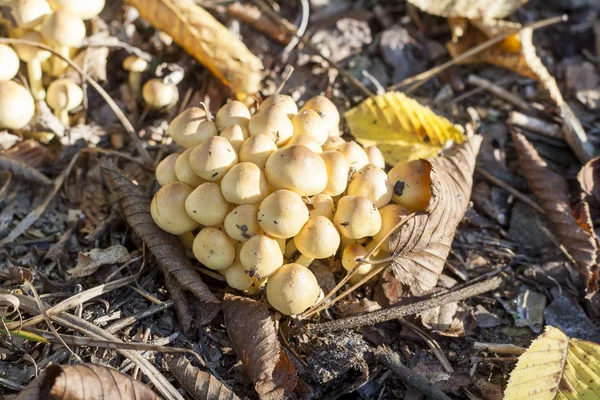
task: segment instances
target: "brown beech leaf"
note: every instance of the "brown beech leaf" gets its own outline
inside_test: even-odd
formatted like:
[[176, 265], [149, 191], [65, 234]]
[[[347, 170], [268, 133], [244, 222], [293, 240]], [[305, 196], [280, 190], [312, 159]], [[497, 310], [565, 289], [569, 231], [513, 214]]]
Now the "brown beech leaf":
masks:
[[45, 185], [51, 185], [52, 181], [47, 177], [36, 169], [23, 162], [7, 157], [3, 155], [0, 155], [0, 170], [8, 171], [12, 173], [13, 178], [26, 180], [30, 182]]
[[424, 212], [418, 213], [390, 237], [390, 250], [395, 256], [391, 264], [384, 273], [384, 280], [388, 281], [384, 286], [384, 290], [389, 300], [393, 303], [399, 301], [393, 293], [397, 293], [397, 282], [408, 288], [413, 295], [422, 294], [435, 286], [444, 266], [457, 227], [467, 209], [469, 203], [476, 157], [481, 143], [481, 136], [473, 136], [460, 145], [456, 145], [448, 152], [440, 157], [427, 160], [431, 167], [431, 199]]
[[577, 175], [578, 180], [582, 190], [586, 196], [597, 204], [600, 202], [600, 157], [596, 157], [585, 164]]
[[[150, 205], [151, 199], [134, 184], [122, 175], [111, 162], [106, 159], [102, 163], [103, 170], [109, 179], [118, 198], [126, 220], [133, 230], [142, 240], [156, 259], [157, 263], [165, 277], [165, 284], [174, 303], [181, 324], [184, 330], [188, 330], [193, 325], [204, 325], [211, 321], [219, 311], [220, 303], [202, 280], [198, 273], [194, 269], [181, 244], [177, 238], [159, 228], [154, 222], [150, 213]], [[198, 299], [188, 298], [187, 294], [191, 294]]]
[[211, 374], [191, 365], [191, 364], [186, 358], [181, 356], [177, 357], [170, 355], [166, 355], [165, 359], [172, 373], [180, 383], [195, 400], [239, 400], [238, 396], [218, 379]]
[[198, 5], [192, 0], [126, 0], [127, 3], [137, 8], [141, 16], [149, 22], [157, 29], [161, 30], [173, 37], [174, 41], [178, 44], [207, 68], [219, 79], [231, 88], [242, 101], [246, 96], [259, 92], [263, 66], [259, 58], [252, 54], [246, 46], [223, 25], [209, 13]]
[[471, 19], [482, 18], [488, 19], [493, 18], [504, 18], [514, 13], [521, 5], [526, 3], [529, 0], [407, 0], [412, 4], [426, 12], [432, 14], [445, 17], [463, 17]]
[[127, 249], [124, 246], [116, 245], [103, 249], [93, 249], [88, 252], [79, 252], [77, 265], [73, 268], [66, 271], [73, 277], [81, 277], [90, 275], [97, 271], [101, 266], [126, 262], [130, 259], [130, 255]]
[[234, 348], [244, 364], [250, 377], [255, 384], [255, 388], [261, 399], [280, 399], [289, 397], [296, 385], [297, 373], [288, 356], [281, 348], [277, 335], [274, 324], [266, 304], [247, 298], [225, 294], [223, 307], [224, 311], [225, 325]]
[[580, 209], [577, 216], [571, 209], [567, 183], [564, 178], [548, 169], [546, 163], [539, 155], [535, 149], [522, 134], [513, 133], [512, 137], [517, 151], [521, 168], [526, 179], [544, 211], [560, 242], [569, 252], [577, 264], [585, 285], [586, 293], [590, 296], [598, 290], [598, 243], [594, 236], [589, 217], [589, 209]]
[[158, 396], [149, 388], [142, 383], [112, 368], [93, 364], [83, 364], [74, 366], [53, 364], [47, 368], [24, 389], [20, 393], [15, 400], [39, 400], [43, 399], [64, 400], [74, 399], [81, 400], [109, 399], [114, 400], [161, 400]]

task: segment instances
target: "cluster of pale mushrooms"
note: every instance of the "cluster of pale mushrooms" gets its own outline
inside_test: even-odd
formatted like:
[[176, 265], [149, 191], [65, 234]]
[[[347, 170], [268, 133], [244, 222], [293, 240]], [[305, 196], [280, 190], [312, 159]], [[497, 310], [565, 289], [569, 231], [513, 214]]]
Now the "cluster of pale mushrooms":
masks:
[[[70, 79], [56, 79], [51, 82], [46, 90], [42, 80], [44, 71], [53, 78], [58, 78], [68, 69], [68, 63], [44, 49], [25, 44], [16, 44], [12, 47], [0, 43], [0, 128], [21, 129], [27, 125], [35, 113], [35, 101], [46, 100], [57, 116], [64, 125], [69, 125], [69, 111], [79, 106], [83, 99], [83, 90]], [[9, 32], [11, 37], [50, 46], [57, 53], [69, 58], [75, 55], [86, 34], [85, 21], [98, 15], [104, 7], [105, 0], [13, 0], [10, 4], [11, 12], [17, 27], [10, 27]], [[12, 80], [17, 74], [20, 67], [20, 60], [27, 64], [29, 91], [23, 86]]]
[[[344, 268], [349, 271], [407, 214], [425, 209], [431, 196], [429, 171], [420, 160], [399, 164], [386, 173], [384, 157], [377, 147], [362, 148], [357, 142], [343, 140], [339, 128], [340, 116], [334, 104], [324, 96], [313, 97], [299, 111], [291, 96], [275, 95], [265, 100], [254, 116], [242, 102], [232, 101], [223, 106], [213, 118], [204, 108], [188, 108], [171, 122], [168, 132], [173, 141], [184, 148], [184, 152], [168, 155], [156, 168], [156, 179], [161, 186], [150, 204], [153, 220], [164, 230], [177, 236], [203, 265], [224, 275], [230, 287], [251, 294], [265, 288], [269, 304], [284, 315], [297, 315], [316, 303], [321, 293], [317, 279], [308, 267], [316, 259], [326, 259], [338, 255]], [[367, 275], [374, 265], [364, 262], [356, 272], [356, 279]], [[387, 242], [376, 248], [375, 258], [390, 256]]]

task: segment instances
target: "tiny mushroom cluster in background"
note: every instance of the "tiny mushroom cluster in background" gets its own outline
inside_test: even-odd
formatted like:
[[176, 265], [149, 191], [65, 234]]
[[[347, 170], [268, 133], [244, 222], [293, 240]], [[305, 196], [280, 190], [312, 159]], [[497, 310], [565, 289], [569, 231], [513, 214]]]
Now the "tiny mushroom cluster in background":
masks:
[[[265, 100], [254, 115], [239, 101], [231, 101], [222, 107], [214, 119], [201, 108], [189, 108], [174, 119], [167, 130], [170, 137], [183, 148], [181, 153], [168, 155], [156, 168], [156, 178], [161, 188], [152, 200], [151, 213], [155, 221], [163, 230], [179, 236], [182, 242], [203, 265], [224, 275], [230, 287], [251, 294], [265, 288], [269, 303], [284, 315], [296, 315], [313, 306], [321, 294], [317, 279], [307, 267], [315, 260], [339, 256], [345, 269], [349, 271], [406, 215], [426, 208], [430, 198], [430, 171], [421, 160], [399, 164], [386, 173], [383, 156], [376, 147], [363, 148], [356, 142], [344, 140], [340, 135], [340, 116], [334, 104], [324, 96], [313, 97], [299, 110], [292, 98], [285, 95], [275, 95]], [[389, 256], [389, 245], [385, 243], [372, 255], [378, 259]], [[372, 266], [365, 262], [353, 279], [360, 279], [371, 271]]]

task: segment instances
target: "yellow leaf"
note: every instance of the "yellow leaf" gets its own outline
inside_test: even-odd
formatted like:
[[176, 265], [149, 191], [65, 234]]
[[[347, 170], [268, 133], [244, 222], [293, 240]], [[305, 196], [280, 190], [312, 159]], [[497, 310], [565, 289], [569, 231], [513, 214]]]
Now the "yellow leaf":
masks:
[[592, 342], [569, 338], [557, 328], [547, 326], [545, 332], [533, 342], [526, 352], [521, 355], [515, 368], [512, 372], [504, 396], [504, 400], [552, 400], [556, 399], [567, 400], [575, 399], [590, 400], [600, 399], [600, 345]]
[[454, 124], [400, 92], [389, 92], [382, 95], [372, 97], [367, 99], [357, 106], [345, 113], [345, 118], [352, 134], [358, 142], [364, 146], [377, 145], [382, 152], [387, 163], [394, 165], [400, 162], [422, 158], [435, 157], [449, 140], [459, 143], [465, 141], [462, 128]]
[[178, 44], [207, 68], [219, 79], [231, 88], [241, 100], [259, 91], [263, 66], [259, 58], [252, 54], [246, 46], [223, 25], [209, 13], [199, 6], [192, 0], [126, 0], [127, 3], [137, 8], [141, 16], [149, 22], [157, 29], [167, 33]]

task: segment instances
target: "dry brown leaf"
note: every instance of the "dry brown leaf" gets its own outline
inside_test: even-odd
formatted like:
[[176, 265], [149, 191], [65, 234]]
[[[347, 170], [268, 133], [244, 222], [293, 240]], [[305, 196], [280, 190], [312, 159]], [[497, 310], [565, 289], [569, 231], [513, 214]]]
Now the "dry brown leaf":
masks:
[[[97, 81], [104, 82], [107, 80], [107, 60], [109, 53], [109, 49], [104, 46], [96, 46], [92, 47], [89, 47], [78, 53], [73, 60], [76, 64], [88, 74], [92, 78]], [[83, 84], [81, 75], [71, 67], [69, 67], [66, 72], [66, 76], [75, 82], [79, 85]]]
[[432, 14], [445, 17], [462, 17], [471, 19], [482, 18], [504, 18], [514, 13], [521, 5], [525, 4], [528, 0], [407, 0], [412, 4], [426, 12]]
[[34, 183], [45, 185], [51, 185], [52, 181], [47, 177], [36, 169], [23, 162], [0, 155], [0, 170], [8, 171], [12, 173], [13, 178], [18, 179], [23, 179], [28, 181]]
[[297, 377], [296, 371], [290, 359], [282, 349], [278, 339], [274, 324], [266, 304], [247, 298], [226, 294], [223, 307], [224, 311], [225, 325], [234, 348], [244, 364], [250, 377], [255, 385], [255, 389], [262, 399], [278, 399], [287, 398], [295, 388]]
[[123, 263], [130, 259], [130, 255], [128, 251], [124, 246], [116, 245], [105, 249], [93, 249], [88, 252], [80, 252], [78, 255], [78, 262], [75, 267], [66, 271], [73, 277], [81, 277], [90, 275], [97, 271], [101, 266], [120, 263]]
[[93, 364], [84, 364], [75, 366], [54, 364], [47, 368], [24, 389], [20, 393], [15, 400], [38, 400], [42, 399], [65, 400], [75, 399], [82, 400], [109, 399], [118, 400], [161, 400], [154, 392], [142, 383], [112, 368]]
[[[193, 267], [182, 246], [177, 238], [159, 228], [154, 222], [150, 213], [150, 205], [151, 199], [134, 184], [122, 175], [110, 161], [104, 160], [102, 166], [103, 170], [109, 179], [118, 198], [126, 220], [133, 230], [142, 240], [154, 256], [165, 278], [165, 284], [174, 302], [181, 326], [187, 331], [193, 325], [204, 325], [211, 321], [219, 311], [220, 303], [202, 280]], [[188, 298], [185, 294], [191, 294], [196, 298]]]
[[242, 101], [246, 96], [259, 92], [263, 66], [259, 58], [252, 54], [244, 44], [209, 13], [198, 5], [192, 0], [126, 0], [127, 3], [137, 8], [143, 18], [147, 20], [157, 29], [161, 30], [173, 37], [174, 41], [205, 66], [218, 78], [232, 89]]
[[600, 157], [596, 157], [584, 165], [577, 176], [581, 189], [588, 198], [588, 202], [593, 200], [596, 204], [600, 202]]
[[36, 139], [28, 139], [16, 144], [2, 153], [2, 155], [8, 158], [22, 162], [33, 168], [39, 168], [50, 160], [50, 152], [47, 147], [42, 146]]
[[180, 383], [195, 400], [239, 400], [238, 396], [218, 379], [211, 374], [191, 365], [191, 363], [183, 356], [176, 357], [166, 354], [165, 359], [172, 373]]
[[392, 303], [399, 300], [392, 294], [397, 292], [394, 288], [398, 282], [409, 288], [412, 294], [417, 295], [432, 289], [436, 284], [445, 264], [456, 228], [467, 209], [469, 203], [476, 157], [481, 143], [481, 136], [473, 136], [461, 145], [457, 145], [443, 156], [427, 160], [431, 167], [431, 199], [425, 211], [416, 215], [390, 237], [390, 248], [395, 256], [383, 278], [389, 282], [384, 285], [384, 291]]
[[522, 134], [513, 133], [512, 137], [518, 154], [521, 169], [533, 192], [544, 211], [560, 242], [569, 252], [578, 265], [580, 273], [584, 281], [587, 294], [591, 295], [598, 290], [598, 243], [591, 234], [593, 230], [589, 231], [590, 227], [585, 228], [586, 220], [580, 212], [580, 219], [581, 225], [571, 209], [567, 183], [564, 178], [548, 169], [545, 161], [543, 161], [535, 149]]

